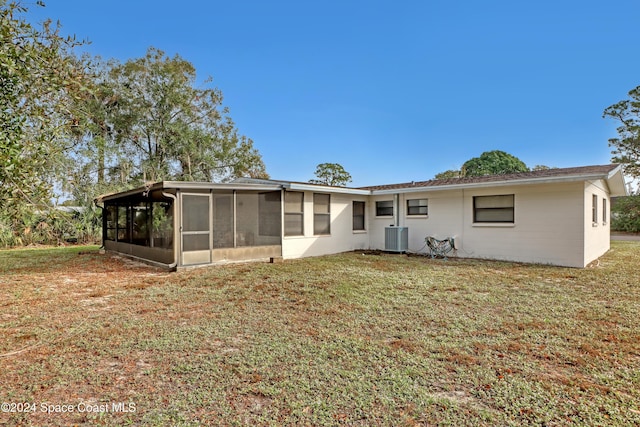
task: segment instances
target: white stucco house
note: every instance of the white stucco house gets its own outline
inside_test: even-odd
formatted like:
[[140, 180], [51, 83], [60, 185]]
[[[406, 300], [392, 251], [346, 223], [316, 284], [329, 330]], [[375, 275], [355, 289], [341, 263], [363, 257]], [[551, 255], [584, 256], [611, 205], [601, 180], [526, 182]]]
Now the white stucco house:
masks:
[[289, 259], [358, 250], [416, 251], [424, 248], [426, 237], [451, 238], [455, 248], [448, 256], [480, 258], [575, 267], [585, 267], [608, 251], [610, 242], [610, 198], [627, 194], [621, 165], [600, 165], [546, 170], [504, 175], [423, 181], [358, 188], [336, 187], [276, 180], [239, 179], [231, 183], [159, 182], [121, 193], [105, 195], [95, 200], [103, 206], [103, 240], [105, 249], [171, 268], [178, 268], [232, 261], [278, 258]]

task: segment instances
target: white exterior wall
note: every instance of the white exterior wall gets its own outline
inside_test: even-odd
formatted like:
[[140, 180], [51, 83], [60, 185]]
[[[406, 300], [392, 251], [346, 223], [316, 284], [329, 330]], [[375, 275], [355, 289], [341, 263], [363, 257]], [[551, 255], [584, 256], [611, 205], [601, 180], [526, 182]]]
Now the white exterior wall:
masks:
[[[609, 193], [606, 182], [599, 180], [584, 183], [584, 242], [584, 255], [583, 266], [587, 265], [601, 256], [610, 249], [610, 204]], [[597, 195], [597, 221], [593, 223], [592, 212], [592, 207], [593, 195]], [[606, 200], [607, 211], [606, 214], [606, 221], [603, 221], [603, 200]]]
[[[375, 201], [394, 200], [394, 194], [373, 196], [369, 212], [371, 220], [370, 222], [371, 248], [385, 249], [385, 237], [384, 228], [396, 223], [396, 214], [398, 219], [399, 226], [408, 228], [408, 251], [416, 252], [424, 248], [426, 236], [430, 236], [441, 239], [448, 237], [460, 238], [463, 228], [463, 203], [462, 190], [455, 191], [429, 192], [416, 192], [399, 194], [399, 208], [394, 210], [394, 217], [376, 217]], [[419, 216], [407, 215], [407, 202], [411, 199], [428, 199], [428, 216]]]
[[[400, 197], [401, 210], [400, 215], [400, 225], [408, 227], [409, 239], [409, 249], [413, 252], [425, 247], [425, 238], [429, 236], [441, 239], [453, 237], [460, 242], [463, 226], [463, 193], [460, 189], [456, 191], [415, 193], [402, 194]], [[413, 199], [428, 199], [428, 213], [427, 217], [421, 216], [407, 215], [407, 201]]]
[[[384, 249], [385, 245], [385, 227], [389, 227], [391, 225], [395, 225], [396, 221], [397, 210], [394, 205], [394, 216], [388, 216], [376, 217], [376, 201], [393, 201], [395, 197], [391, 194], [387, 195], [373, 196], [369, 199], [370, 201], [367, 207], [367, 219], [370, 242], [370, 247], [373, 249]], [[411, 236], [409, 233], [409, 238], [411, 241]]]
[[[385, 228], [396, 224], [408, 228], [409, 251], [424, 250], [425, 237], [432, 236], [440, 239], [451, 237], [455, 239], [457, 249], [451, 256], [477, 258], [578, 267], [583, 267], [609, 250], [609, 210], [606, 223], [602, 222], [602, 200], [606, 198], [609, 209], [608, 190], [604, 181], [517, 185], [470, 189], [411, 192], [392, 194], [365, 196], [331, 193], [331, 235], [316, 237], [313, 233], [313, 192], [304, 191], [304, 236], [288, 236], [283, 238], [282, 251], [284, 259], [330, 254], [360, 249], [385, 249]], [[514, 194], [514, 224], [490, 223], [473, 223], [473, 197]], [[365, 201], [365, 232], [353, 232], [352, 227], [352, 204], [354, 200]], [[428, 199], [428, 216], [408, 216], [406, 210], [408, 199]], [[376, 217], [376, 201], [396, 201], [393, 216]], [[598, 223], [594, 225], [591, 220], [592, 194], [598, 195]]]
[[[399, 225], [408, 227], [409, 250], [414, 251], [423, 248], [425, 237], [432, 236], [440, 239], [454, 237], [457, 250], [452, 256], [480, 258], [581, 267], [586, 265], [584, 252], [585, 236], [583, 220], [585, 210], [585, 190], [583, 182], [536, 185], [504, 186], [492, 188], [406, 193], [399, 195], [399, 209], [394, 210], [394, 217], [375, 218], [375, 200], [394, 200], [394, 194], [373, 196], [370, 211], [370, 226], [371, 248], [384, 249], [384, 228], [395, 223], [395, 215], [398, 215]], [[473, 223], [473, 197], [514, 194], [515, 211], [515, 222], [511, 224]], [[428, 199], [428, 217], [415, 217], [406, 215], [406, 199]], [[595, 259], [608, 250], [608, 243], [604, 246], [604, 240], [608, 239], [608, 233], [602, 232], [592, 236], [594, 251], [591, 256]], [[591, 211], [589, 203], [588, 215], [590, 219]], [[598, 231], [604, 231], [602, 226]]]
[[[584, 237], [582, 220], [584, 208], [584, 197], [583, 182], [537, 185], [507, 186], [488, 189], [466, 190], [464, 196], [464, 228], [459, 256], [496, 259], [523, 262], [548, 264], [577, 267], [584, 267], [583, 258]], [[473, 223], [473, 196], [503, 195], [514, 194], [514, 224], [501, 224]]]
[[[304, 191], [304, 236], [284, 236], [282, 242], [282, 252], [283, 258], [297, 258], [330, 254], [369, 248], [369, 236], [368, 231], [353, 231], [353, 219], [352, 204], [354, 200], [364, 201], [369, 204], [368, 197], [334, 193], [330, 194], [331, 235], [313, 235], [314, 227], [313, 192]], [[365, 204], [365, 225], [367, 223], [368, 208]]]

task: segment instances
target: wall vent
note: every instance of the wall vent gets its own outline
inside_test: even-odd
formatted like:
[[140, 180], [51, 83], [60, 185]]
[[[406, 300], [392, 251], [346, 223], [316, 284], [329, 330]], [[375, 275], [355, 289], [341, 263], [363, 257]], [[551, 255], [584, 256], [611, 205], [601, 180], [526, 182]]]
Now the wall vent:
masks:
[[397, 252], [402, 253], [408, 251], [408, 227], [385, 227], [385, 251], [392, 252]]

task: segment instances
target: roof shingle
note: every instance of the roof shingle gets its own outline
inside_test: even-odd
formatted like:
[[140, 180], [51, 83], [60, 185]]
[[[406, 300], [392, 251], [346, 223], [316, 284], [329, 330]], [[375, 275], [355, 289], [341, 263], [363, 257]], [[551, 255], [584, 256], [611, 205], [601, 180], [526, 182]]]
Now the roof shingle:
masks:
[[443, 179], [435, 179], [424, 181], [418, 181], [394, 184], [360, 187], [362, 189], [374, 191], [379, 190], [390, 190], [417, 187], [433, 187], [468, 184], [499, 182], [538, 179], [567, 177], [585, 175], [599, 175], [606, 176], [619, 165], [613, 164], [607, 165], [601, 165], [577, 167], [565, 168], [558, 168], [526, 172], [510, 174]]

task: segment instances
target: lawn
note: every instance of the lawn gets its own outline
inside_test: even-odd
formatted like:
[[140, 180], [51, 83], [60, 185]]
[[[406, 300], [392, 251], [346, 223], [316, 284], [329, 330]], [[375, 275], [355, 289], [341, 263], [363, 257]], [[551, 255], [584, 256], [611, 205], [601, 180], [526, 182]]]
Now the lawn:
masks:
[[0, 425], [407, 425], [493, 426], [498, 425], [640, 425], [640, 242], [613, 242], [611, 251], [590, 269], [575, 269], [473, 260], [438, 260], [400, 255], [351, 253], [275, 263], [236, 264], [169, 273], [99, 253], [96, 247], [0, 251], [0, 401], [9, 403], [0, 414]]

